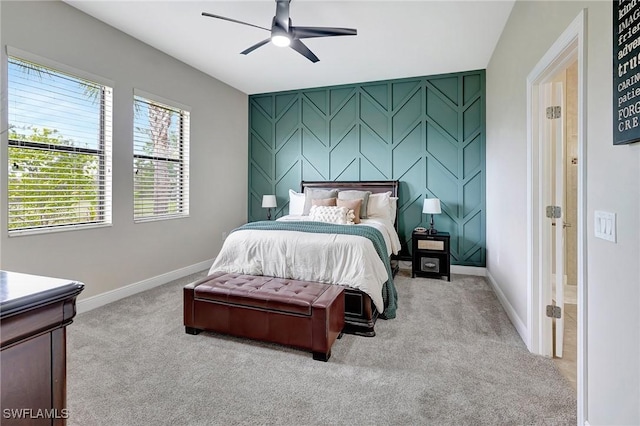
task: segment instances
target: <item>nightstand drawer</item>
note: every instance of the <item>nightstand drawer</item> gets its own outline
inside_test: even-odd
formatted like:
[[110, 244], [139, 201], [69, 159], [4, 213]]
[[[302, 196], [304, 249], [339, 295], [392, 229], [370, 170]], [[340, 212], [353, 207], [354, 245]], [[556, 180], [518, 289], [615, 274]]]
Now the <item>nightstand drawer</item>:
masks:
[[417, 244], [417, 248], [421, 250], [435, 250], [444, 251], [445, 249], [445, 243], [444, 241], [432, 240], [418, 240]]
[[425, 272], [432, 272], [436, 273], [440, 272], [440, 259], [433, 257], [420, 257], [420, 271]]

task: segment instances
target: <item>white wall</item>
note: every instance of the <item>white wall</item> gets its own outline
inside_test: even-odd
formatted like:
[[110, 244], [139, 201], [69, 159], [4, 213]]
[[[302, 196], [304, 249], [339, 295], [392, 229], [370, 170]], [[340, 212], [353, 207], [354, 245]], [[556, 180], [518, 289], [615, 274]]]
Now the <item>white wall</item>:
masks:
[[[588, 348], [588, 401], [586, 418], [591, 425], [640, 424], [640, 143], [629, 146], [612, 146], [612, 3], [607, 1], [593, 2], [578, 1], [566, 2], [517, 1], [487, 69], [487, 269], [521, 321], [528, 329], [527, 318], [527, 194], [526, 77], [540, 59], [584, 7], [588, 11], [587, 43], [588, 47], [587, 67], [587, 188]], [[604, 210], [618, 213], [618, 240], [616, 244], [593, 238], [593, 210]]]
[[[61, 2], [13, 2], [1, 1], [1, 49], [8, 45], [114, 81], [113, 155], [113, 227], [7, 238], [6, 217], [6, 160], [0, 166], [2, 178], [1, 191], [0, 267], [6, 270], [76, 279], [86, 284], [82, 299], [214, 258], [222, 244], [221, 234], [247, 221], [247, 144], [248, 100], [246, 95], [104, 24]], [[132, 133], [133, 123], [132, 96], [134, 87], [191, 107], [190, 184], [190, 218], [133, 224]], [[5, 132], [1, 138], [2, 158], [6, 155], [7, 140]], [[1, 91], [6, 97], [6, 86]]]

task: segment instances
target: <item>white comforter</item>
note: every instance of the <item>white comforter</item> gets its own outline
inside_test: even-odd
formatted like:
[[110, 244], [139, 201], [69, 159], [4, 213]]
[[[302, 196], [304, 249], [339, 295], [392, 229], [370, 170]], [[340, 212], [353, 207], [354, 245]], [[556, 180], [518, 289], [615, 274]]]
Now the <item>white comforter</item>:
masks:
[[[241, 230], [231, 233], [226, 239], [220, 252], [210, 269], [209, 274], [218, 271], [243, 274], [272, 276], [344, 285], [358, 289], [369, 295], [379, 312], [383, 312], [382, 287], [388, 278], [386, 267], [379, 257], [372, 242], [367, 238], [349, 235], [310, 233], [294, 231], [250, 230]], [[400, 247], [400, 242], [396, 232], [389, 221], [378, 219], [365, 219], [362, 224], [353, 226], [373, 226], [380, 230], [385, 240], [389, 254], [396, 253]], [[303, 220], [306, 218], [286, 216], [282, 220]]]

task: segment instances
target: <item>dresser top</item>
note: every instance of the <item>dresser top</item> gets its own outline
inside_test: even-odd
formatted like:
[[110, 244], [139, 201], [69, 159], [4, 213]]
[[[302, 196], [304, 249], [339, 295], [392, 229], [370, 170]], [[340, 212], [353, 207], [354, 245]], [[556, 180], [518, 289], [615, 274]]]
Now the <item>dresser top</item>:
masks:
[[4, 317], [11, 314], [41, 305], [76, 296], [83, 290], [84, 284], [72, 280], [33, 275], [14, 272], [0, 271], [0, 317]]

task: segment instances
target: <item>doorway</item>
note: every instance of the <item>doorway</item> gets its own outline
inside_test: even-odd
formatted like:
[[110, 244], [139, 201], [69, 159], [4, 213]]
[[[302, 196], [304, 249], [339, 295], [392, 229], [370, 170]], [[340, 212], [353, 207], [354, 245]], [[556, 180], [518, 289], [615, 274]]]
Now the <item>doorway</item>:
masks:
[[[536, 65], [527, 78], [528, 194], [527, 242], [528, 246], [528, 304], [529, 348], [531, 352], [552, 358], [559, 342], [564, 353], [564, 340], [556, 340], [565, 328], [560, 325], [572, 316], [575, 320], [576, 340], [576, 383], [578, 410], [578, 424], [583, 424], [587, 410], [587, 323], [586, 225], [586, 87], [586, 51], [585, 36], [587, 10], [583, 10], [574, 20]], [[553, 81], [560, 75], [567, 80], [567, 73], [575, 65], [575, 98], [575, 155], [550, 142], [547, 113], [555, 114], [554, 110], [548, 111], [546, 102], [553, 92], [564, 94], [564, 90], [553, 89]], [[567, 258], [563, 244], [566, 233], [555, 230], [571, 229], [575, 234], [575, 277], [577, 294], [574, 313], [563, 308], [565, 266]], [[566, 184], [568, 179], [564, 165], [556, 165], [556, 158], [565, 157], [570, 162], [574, 159], [576, 212], [574, 224], [567, 219], [567, 213], [553, 207], [566, 201], [565, 197], [556, 195], [556, 189]], [[555, 295], [553, 289], [554, 280], [556, 285]]]
[[547, 115], [547, 125], [550, 129], [551, 158], [551, 192], [554, 205], [559, 206], [561, 210], [560, 218], [551, 219], [552, 234], [562, 233], [551, 238], [552, 254], [551, 305], [560, 308], [560, 318], [552, 318], [552, 354], [554, 361], [560, 372], [577, 391], [577, 230], [578, 161], [578, 98], [577, 93], [578, 65], [577, 60], [556, 74], [548, 85], [552, 88], [550, 99], [544, 100], [548, 110], [549, 106], [560, 107], [553, 110], [556, 114]]

